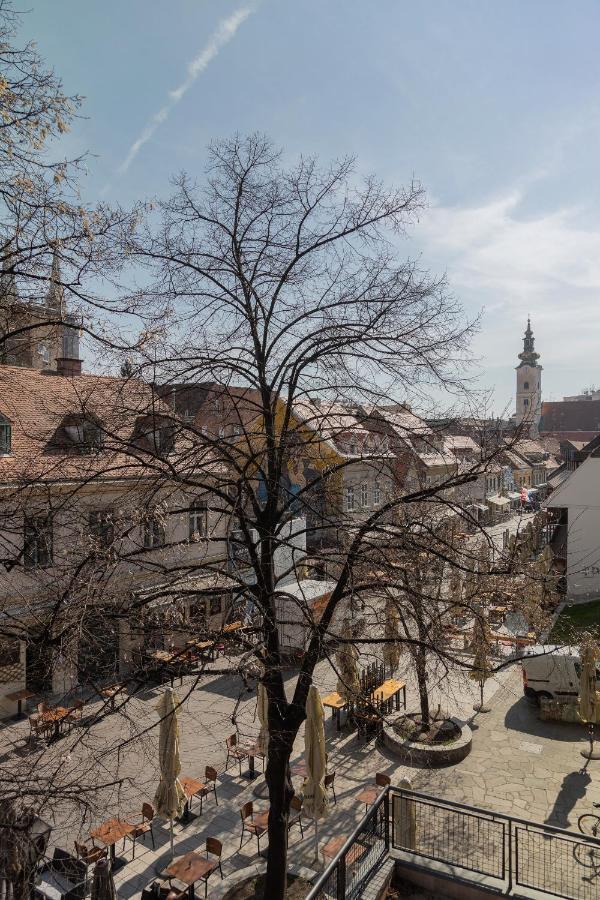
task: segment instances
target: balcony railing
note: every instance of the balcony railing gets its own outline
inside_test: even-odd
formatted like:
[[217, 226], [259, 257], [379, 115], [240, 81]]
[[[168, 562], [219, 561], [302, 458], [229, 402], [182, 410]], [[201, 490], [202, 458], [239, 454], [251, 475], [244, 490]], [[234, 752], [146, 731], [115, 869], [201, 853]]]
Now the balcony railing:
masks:
[[598, 900], [600, 896], [600, 840], [561, 829], [432, 797], [421, 793], [388, 787], [384, 790], [312, 888], [306, 900], [359, 898], [374, 870], [389, 853], [413, 867], [455, 881], [482, 883], [501, 894], [525, 898], [533, 889], [542, 897], [559, 897], [565, 900]]

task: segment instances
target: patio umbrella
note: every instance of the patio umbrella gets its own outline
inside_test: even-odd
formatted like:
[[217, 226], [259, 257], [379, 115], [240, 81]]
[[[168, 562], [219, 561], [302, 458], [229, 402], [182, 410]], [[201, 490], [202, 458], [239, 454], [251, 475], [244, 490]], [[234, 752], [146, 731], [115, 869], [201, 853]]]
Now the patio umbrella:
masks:
[[[416, 817], [414, 801], [409, 798], [399, 797], [393, 797], [394, 831], [394, 845], [404, 849], [412, 850], [416, 849]], [[409, 779], [403, 777], [397, 786], [401, 789], [408, 790], [412, 790], [412, 785]]]
[[98, 860], [95, 866], [91, 891], [91, 900], [117, 900], [117, 893], [109, 861], [107, 858]]
[[327, 815], [327, 797], [324, 784], [324, 779], [326, 772], [325, 738], [324, 729], [324, 709], [317, 687], [312, 684], [309, 690], [306, 705], [305, 740], [305, 757], [307, 773], [303, 788], [304, 799], [303, 805], [307, 815], [313, 818], [315, 826], [315, 861], [318, 862], [318, 819]]
[[600, 759], [600, 754], [594, 754], [594, 726], [600, 722], [600, 694], [596, 688], [596, 665], [600, 654], [598, 646], [589, 633], [585, 632], [582, 637], [582, 643], [580, 649], [581, 670], [580, 679], [579, 714], [581, 721], [588, 724], [590, 744], [590, 751], [580, 751], [584, 757], [590, 759]]
[[173, 820], [182, 814], [186, 799], [184, 791], [178, 777], [181, 770], [181, 766], [179, 754], [179, 729], [177, 713], [178, 698], [174, 690], [170, 688], [163, 693], [157, 704], [156, 708], [161, 718], [159, 736], [160, 781], [154, 799], [157, 815], [170, 821], [171, 854], [173, 855]]
[[[359, 654], [356, 646], [352, 643], [342, 643], [340, 646], [336, 655], [336, 664], [339, 675], [336, 688], [341, 697], [347, 702], [352, 702], [361, 689], [357, 663]], [[353, 639], [352, 630], [350, 625], [346, 624], [342, 632], [342, 637], [348, 641]]]
[[390, 677], [397, 670], [400, 659], [400, 647], [399, 640], [400, 636], [399, 627], [399, 615], [396, 607], [391, 601], [387, 601], [385, 611], [385, 625], [384, 636], [388, 642], [384, 644], [383, 653], [384, 664], [388, 666], [390, 670]]
[[266, 757], [268, 753], [269, 734], [268, 727], [268, 697], [265, 685], [259, 682], [257, 692], [257, 713], [261, 725], [257, 741], [257, 747]]

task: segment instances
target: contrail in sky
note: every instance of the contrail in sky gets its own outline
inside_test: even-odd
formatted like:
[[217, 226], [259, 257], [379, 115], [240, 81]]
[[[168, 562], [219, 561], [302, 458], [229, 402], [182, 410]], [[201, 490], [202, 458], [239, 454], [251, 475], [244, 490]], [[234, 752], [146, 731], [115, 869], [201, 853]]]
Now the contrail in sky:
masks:
[[186, 78], [177, 88], [169, 92], [167, 101], [150, 120], [140, 135], [131, 146], [126, 157], [117, 170], [119, 174], [125, 174], [140, 150], [150, 139], [158, 128], [168, 117], [172, 109], [181, 100], [197, 79], [221, 50], [234, 36], [239, 27], [254, 10], [250, 7], [242, 7], [227, 18], [221, 20], [219, 24], [200, 53], [188, 65]]

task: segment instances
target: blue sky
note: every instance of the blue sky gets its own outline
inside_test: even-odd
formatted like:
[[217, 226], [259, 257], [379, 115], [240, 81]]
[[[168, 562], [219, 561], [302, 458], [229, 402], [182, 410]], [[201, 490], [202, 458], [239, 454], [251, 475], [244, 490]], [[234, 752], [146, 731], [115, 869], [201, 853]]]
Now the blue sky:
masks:
[[63, 78], [67, 90], [85, 95], [85, 116], [64, 140], [64, 153], [93, 152], [83, 188], [87, 199], [127, 202], [168, 192], [169, 175], [181, 169], [201, 175], [208, 140], [235, 132], [264, 131], [291, 154], [316, 152], [324, 159], [348, 153], [357, 154], [360, 169], [374, 172], [393, 184], [417, 177], [427, 189], [430, 206], [406, 243], [406, 250], [436, 272], [447, 272], [450, 286], [470, 314], [483, 310], [482, 327], [473, 347], [481, 362], [481, 384], [494, 389], [496, 410], [512, 402], [517, 358], [528, 311], [543, 365], [543, 398], [555, 399], [600, 381], [597, 362], [600, 327], [600, 153], [600, 3], [553, 0], [435, 0], [417, 3], [399, 0], [117, 0], [86, 4], [69, 0], [32, 0], [22, 28]]

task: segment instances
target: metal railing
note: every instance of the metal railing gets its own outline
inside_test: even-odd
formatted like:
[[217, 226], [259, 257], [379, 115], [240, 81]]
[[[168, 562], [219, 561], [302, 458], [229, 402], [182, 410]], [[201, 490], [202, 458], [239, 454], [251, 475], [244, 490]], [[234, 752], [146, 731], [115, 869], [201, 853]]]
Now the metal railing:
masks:
[[522, 896], [519, 889], [534, 890], [543, 895], [571, 900], [600, 900], [600, 839], [450, 801], [408, 790], [386, 787], [311, 889], [305, 900], [349, 900], [359, 897], [375, 869], [388, 854], [391, 845], [412, 866], [456, 880], [483, 882], [501, 893]]
[[376, 801], [370, 808], [314, 885], [304, 900], [351, 900], [360, 896], [363, 888], [373, 871], [388, 854], [390, 843], [389, 787], [385, 787]]
[[543, 895], [560, 897], [566, 900], [600, 900], [600, 840], [554, 827], [435, 798], [412, 791], [392, 788], [392, 847], [411, 855], [411, 863], [426, 869], [431, 862], [439, 863], [438, 870], [443, 872], [446, 864], [451, 877], [477, 880], [481, 877], [502, 892], [519, 896], [519, 888], [536, 890]]

